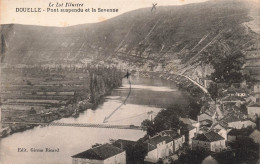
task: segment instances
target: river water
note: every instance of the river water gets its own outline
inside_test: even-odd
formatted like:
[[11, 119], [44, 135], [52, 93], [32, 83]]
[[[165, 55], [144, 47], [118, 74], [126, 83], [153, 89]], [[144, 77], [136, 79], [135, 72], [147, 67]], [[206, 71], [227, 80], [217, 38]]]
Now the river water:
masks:
[[[70, 164], [72, 160], [71, 156], [88, 149], [96, 143], [106, 143], [110, 141], [110, 139], [118, 139], [137, 140], [145, 135], [145, 132], [140, 130], [120, 129], [105, 129], [97, 128], [75, 127], [61, 127], [49, 126], [45, 127], [38, 127], [22, 132], [13, 134], [0, 140], [0, 163], [3, 164], [53, 164]], [[142, 120], [150, 118], [146, 112], [153, 111], [155, 115], [163, 108], [169, 107], [175, 104], [185, 105], [188, 104], [185, 94], [178, 90], [174, 83], [161, 79], [139, 78], [131, 78], [131, 92], [125, 104], [111, 116], [106, 124], [127, 125], [141, 125]], [[103, 123], [104, 118], [108, 116], [119, 106], [124, 102], [130, 90], [130, 86], [128, 80], [124, 78], [122, 87], [112, 91], [110, 95], [105, 97], [103, 102], [94, 110], [88, 109], [80, 114], [79, 118], [64, 118], [54, 122], [75, 123]], [[59, 149], [59, 152], [30, 152], [31, 148], [38, 149], [43, 149], [43, 151], [47, 148], [55, 149]], [[18, 152], [18, 148], [26, 148], [28, 152]]]

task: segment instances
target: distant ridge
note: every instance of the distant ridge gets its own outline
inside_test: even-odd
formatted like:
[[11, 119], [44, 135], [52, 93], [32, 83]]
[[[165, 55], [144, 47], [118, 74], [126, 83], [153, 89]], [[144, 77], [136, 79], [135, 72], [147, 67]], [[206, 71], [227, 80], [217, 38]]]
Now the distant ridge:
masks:
[[[160, 70], [161, 67], [168, 71], [173, 71], [185, 74], [196, 74], [197, 70], [206, 69], [210, 70], [210, 61], [215, 59], [220, 55], [226, 55], [236, 49], [241, 50], [248, 58], [259, 51], [259, 35], [243, 24], [252, 20], [248, 13], [251, 10], [240, 0], [216, 1], [212, 0], [207, 2], [178, 6], [157, 7], [156, 13], [151, 13], [149, 8], [144, 8], [129, 12], [100, 23], [86, 24], [67, 27], [50, 27], [13, 24], [1, 25], [1, 38], [2, 51], [1, 62], [8, 65], [27, 64], [25, 65], [36, 64], [57, 63], [57, 64], [80, 63], [85, 63], [86, 61], [105, 62], [128, 65], [143, 70]], [[260, 75], [260, 67], [248, 68], [255, 75]]]

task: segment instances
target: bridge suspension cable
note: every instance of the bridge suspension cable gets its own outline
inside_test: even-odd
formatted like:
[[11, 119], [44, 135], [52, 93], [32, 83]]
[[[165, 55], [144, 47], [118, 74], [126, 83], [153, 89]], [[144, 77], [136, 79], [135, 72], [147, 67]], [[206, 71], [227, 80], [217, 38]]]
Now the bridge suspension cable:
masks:
[[126, 129], [141, 130], [141, 128], [140, 126], [130, 125], [119, 125], [103, 124], [96, 124], [80, 123], [62, 123], [56, 122], [46, 123], [30, 122], [2, 122], [2, 124], [7, 124], [14, 125], [21, 124], [30, 125], [34, 125], [51, 126], [66, 126], [77, 127], [81, 127], [98, 128], [103, 128], [120, 129]]

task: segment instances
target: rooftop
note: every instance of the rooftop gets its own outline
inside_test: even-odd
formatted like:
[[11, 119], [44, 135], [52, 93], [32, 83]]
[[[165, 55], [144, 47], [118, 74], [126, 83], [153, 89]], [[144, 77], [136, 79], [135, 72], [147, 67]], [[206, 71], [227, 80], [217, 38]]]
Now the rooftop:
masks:
[[173, 139], [179, 138], [182, 136], [175, 131], [171, 130], [165, 130], [160, 133], [165, 136], [167, 136], [165, 135], [169, 136]]
[[222, 121], [218, 121], [217, 123], [212, 126], [215, 127], [218, 125], [219, 125], [225, 129], [227, 130], [228, 128], [228, 124]]
[[185, 124], [193, 125], [191, 124], [196, 123], [198, 122], [194, 120], [189, 118], [180, 118], [182, 117], [178, 118]]
[[254, 141], [256, 143], [260, 144], [260, 136], [259, 138], [260, 134], [259, 130], [254, 130], [250, 135], [250, 139], [251, 137]]
[[193, 139], [197, 140], [211, 142], [222, 140], [224, 140], [224, 138], [217, 133], [213, 131], [211, 131], [209, 132], [201, 134], [199, 134]]
[[171, 130], [165, 130], [163, 131], [149, 139], [149, 140], [146, 141], [146, 143], [153, 144], [151, 145], [158, 146], [156, 145], [164, 141], [167, 143], [171, 142], [172, 141], [177, 138], [179, 138], [182, 136], [175, 131]]
[[92, 148], [78, 154], [72, 156], [72, 158], [78, 158], [91, 159], [100, 160], [104, 160], [118, 154], [123, 152], [124, 150], [121, 149], [114, 146], [110, 144], [103, 144], [103, 145]]
[[189, 130], [189, 131], [194, 129], [197, 128], [193, 126], [188, 124], [187, 126], [187, 130]]
[[245, 101], [243, 98], [235, 96], [229, 96], [224, 98], [220, 101]]
[[254, 104], [249, 106], [247, 107], [260, 107], [260, 104]]
[[251, 128], [243, 128], [241, 129], [233, 129], [227, 133], [229, 134], [227, 135], [240, 136], [248, 136], [255, 130]]
[[133, 147], [136, 143], [136, 141], [132, 141], [128, 140], [119, 139], [115, 141], [112, 145], [117, 147], [123, 149], [126, 147], [130, 147], [128, 146]]
[[172, 140], [172, 138], [168, 136], [165, 136], [158, 135], [154, 136], [148, 140], [148, 143], [153, 145], [156, 146], [158, 146], [156, 145], [164, 141], [167, 143], [171, 142]]
[[200, 121], [200, 126], [209, 126], [209, 128], [212, 124], [212, 121], [207, 119], [205, 120]]
[[[236, 122], [245, 120], [243, 118], [239, 118], [234, 116], [234, 115], [230, 115], [225, 117], [221, 120], [227, 123]], [[232, 112], [230, 113], [231, 114], [232, 114]], [[235, 113], [233, 113], [233, 114], [234, 114]]]

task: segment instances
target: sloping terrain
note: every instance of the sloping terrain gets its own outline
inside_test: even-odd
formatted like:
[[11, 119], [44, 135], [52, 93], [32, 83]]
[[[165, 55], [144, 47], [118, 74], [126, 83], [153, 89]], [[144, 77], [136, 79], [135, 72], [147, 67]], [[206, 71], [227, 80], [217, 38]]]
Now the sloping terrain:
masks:
[[250, 8], [243, 1], [235, 0], [221, 1], [210, 0], [204, 3], [192, 4], [181, 6], [158, 7], [156, 12], [151, 12], [149, 8], [140, 9], [126, 13], [106, 21], [100, 23], [79, 25], [64, 28], [58, 27], [49, 27], [18, 25], [17, 24], [1, 25], [1, 38], [2, 52], [1, 60], [2, 64], [8, 64], [15, 65], [20, 64], [85, 63], [90, 61], [101, 62], [110, 62], [118, 64], [124, 64], [135, 69], [158, 71], [163, 70], [198, 76], [205, 76], [213, 71], [210, 63], [222, 55], [228, 55], [236, 50], [240, 50], [245, 54], [248, 59], [247, 66], [248, 71], [256, 77], [259, 77], [260, 71], [259, 62], [253, 60], [260, 57], [252, 54], [259, 54], [259, 35], [244, 23], [252, 21], [252, 17], [250, 17]]

